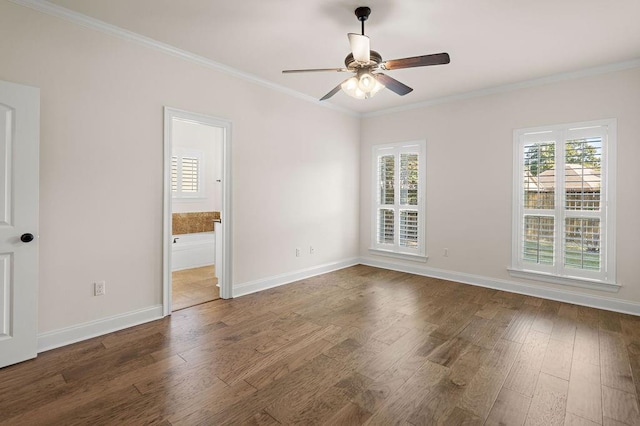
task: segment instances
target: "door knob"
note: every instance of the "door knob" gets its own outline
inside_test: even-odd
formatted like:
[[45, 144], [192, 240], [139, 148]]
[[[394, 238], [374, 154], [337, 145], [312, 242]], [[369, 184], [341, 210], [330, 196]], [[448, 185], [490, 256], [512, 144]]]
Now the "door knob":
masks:
[[34, 238], [33, 234], [29, 233], [26, 233], [21, 235], [20, 240], [25, 243], [31, 242]]

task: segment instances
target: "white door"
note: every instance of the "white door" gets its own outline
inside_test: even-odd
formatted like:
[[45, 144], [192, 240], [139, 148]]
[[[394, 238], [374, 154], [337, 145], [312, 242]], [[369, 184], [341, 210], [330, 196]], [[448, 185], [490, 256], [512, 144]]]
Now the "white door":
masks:
[[6, 366], [32, 358], [37, 355], [38, 233], [39, 149], [39, 89], [0, 81], [0, 367]]

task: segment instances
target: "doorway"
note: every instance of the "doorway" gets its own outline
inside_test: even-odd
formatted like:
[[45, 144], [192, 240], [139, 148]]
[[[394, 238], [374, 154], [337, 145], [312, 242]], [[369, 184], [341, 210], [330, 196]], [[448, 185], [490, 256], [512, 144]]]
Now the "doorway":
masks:
[[225, 120], [200, 114], [165, 107], [164, 215], [164, 270], [163, 298], [164, 314], [169, 315], [172, 311], [231, 296], [230, 265], [230, 228], [229, 224], [230, 210], [230, 149], [231, 123]]

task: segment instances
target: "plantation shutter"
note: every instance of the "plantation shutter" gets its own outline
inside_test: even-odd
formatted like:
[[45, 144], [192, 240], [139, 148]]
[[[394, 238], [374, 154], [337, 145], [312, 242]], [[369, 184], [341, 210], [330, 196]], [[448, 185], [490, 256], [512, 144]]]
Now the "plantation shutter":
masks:
[[203, 184], [202, 180], [203, 174], [203, 153], [199, 151], [176, 148], [171, 158], [171, 189], [173, 198], [198, 198], [202, 196], [203, 190]]
[[601, 127], [587, 129], [568, 130], [565, 140], [564, 161], [564, 192], [565, 196], [564, 205], [565, 220], [564, 233], [564, 251], [563, 256], [564, 266], [573, 270], [594, 271], [600, 271], [602, 264], [602, 252], [601, 248], [603, 212], [601, 200], [603, 195], [602, 186], [602, 169], [603, 143], [604, 133]]
[[197, 193], [199, 190], [199, 159], [195, 157], [183, 157], [181, 160], [181, 169], [182, 173], [181, 188], [182, 193]]
[[614, 229], [609, 222], [607, 190], [613, 188], [608, 173], [613, 160], [606, 155], [611, 148], [610, 127], [615, 125], [613, 119], [599, 122], [579, 123], [568, 126], [558, 126], [528, 131], [516, 131], [518, 145], [516, 170], [518, 170], [518, 191], [514, 195], [514, 232], [518, 232], [514, 237], [513, 262], [514, 270], [539, 272], [560, 277], [598, 281], [609, 284], [615, 281], [615, 253], [613, 240]]
[[172, 193], [176, 193], [178, 189], [178, 157], [176, 156], [172, 156], [171, 159], [171, 189]]
[[420, 194], [425, 176], [421, 176], [423, 167], [421, 163], [424, 150], [424, 143], [412, 143], [410, 144], [399, 144], [374, 147], [375, 186], [375, 197], [373, 241], [374, 248], [399, 253], [424, 255], [424, 243], [422, 235], [423, 223], [423, 201]]
[[555, 260], [554, 252], [555, 242], [555, 228], [556, 224], [555, 201], [557, 181], [555, 169], [556, 133], [548, 131], [548, 133], [529, 135], [525, 139], [522, 158], [523, 178], [522, 195], [524, 203], [522, 233], [521, 237], [522, 245], [520, 249], [524, 262], [553, 267]]

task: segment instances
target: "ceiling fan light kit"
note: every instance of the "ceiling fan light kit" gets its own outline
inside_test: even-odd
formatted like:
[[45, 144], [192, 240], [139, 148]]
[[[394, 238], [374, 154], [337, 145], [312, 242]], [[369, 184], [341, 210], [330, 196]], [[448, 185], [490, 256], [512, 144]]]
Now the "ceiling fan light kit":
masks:
[[352, 33], [348, 34], [351, 52], [345, 59], [345, 68], [304, 69], [298, 70], [284, 70], [283, 73], [320, 72], [330, 71], [335, 72], [350, 72], [356, 74], [345, 80], [320, 99], [321, 101], [331, 97], [341, 90], [347, 94], [357, 99], [366, 99], [372, 97], [382, 89], [386, 87], [397, 94], [403, 96], [410, 93], [413, 89], [379, 71], [445, 64], [451, 62], [448, 53], [443, 53], [427, 55], [391, 60], [383, 62], [380, 54], [370, 49], [370, 38], [364, 34], [364, 23], [368, 18], [371, 12], [370, 7], [358, 7], [355, 11], [355, 15], [361, 23], [361, 34]]

